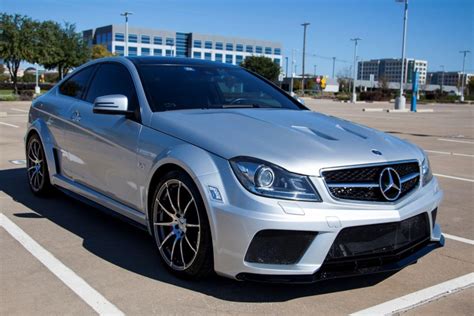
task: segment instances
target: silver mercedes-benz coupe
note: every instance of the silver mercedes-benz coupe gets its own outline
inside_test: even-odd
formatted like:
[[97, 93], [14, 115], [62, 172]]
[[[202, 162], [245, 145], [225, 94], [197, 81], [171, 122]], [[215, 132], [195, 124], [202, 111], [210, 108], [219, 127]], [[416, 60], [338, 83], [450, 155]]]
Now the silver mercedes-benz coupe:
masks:
[[164, 265], [178, 276], [197, 279], [214, 271], [221, 275], [237, 279], [277, 282], [309, 282], [338, 277], [399, 270], [445, 243], [436, 219], [437, 210], [443, 194], [432, 174], [427, 155], [415, 145], [379, 131], [330, 116], [314, 112], [262, 77], [236, 66], [195, 59], [155, 57], [113, 57], [90, 62], [78, 68], [48, 92], [32, 102], [25, 140], [29, 186], [36, 195], [52, 194], [56, 188], [142, 226], [152, 235]]

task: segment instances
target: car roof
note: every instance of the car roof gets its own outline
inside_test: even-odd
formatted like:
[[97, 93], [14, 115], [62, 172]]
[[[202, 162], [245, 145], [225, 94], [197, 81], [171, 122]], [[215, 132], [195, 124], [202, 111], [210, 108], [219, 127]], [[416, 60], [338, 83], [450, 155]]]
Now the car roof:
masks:
[[198, 59], [189, 58], [173, 57], [149, 56], [145, 57], [142, 56], [138, 57], [125, 57], [136, 65], [186, 65], [195, 66], [200, 65], [200, 66], [223, 67], [236, 68], [237, 66], [220, 62]]

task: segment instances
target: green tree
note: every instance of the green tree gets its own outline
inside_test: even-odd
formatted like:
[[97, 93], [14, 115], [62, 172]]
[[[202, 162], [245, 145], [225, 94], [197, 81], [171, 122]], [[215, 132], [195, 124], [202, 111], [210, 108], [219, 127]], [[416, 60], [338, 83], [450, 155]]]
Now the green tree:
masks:
[[52, 21], [43, 21], [38, 29], [38, 35], [39, 39], [38, 44], [38, 48], [35, 55], [35, 62], [44, 65], [49, 65], [53, 64], [63, 56], [64, 54], [61, 43], [62, 37], [62, 30], [60, 24]]
[[262, 76], [271, 81], [276, 82], [280, 73], [280, 67], [274, 62], [270, 58], [262, 56], [250, 56], [245, 59], [241, 65], [241, 66]]
[[88, 60], [90, 56], [90, 51], [86, 44], [82, 39], [81, 33], [76, 33], [75, 24], [65, 23], [66, 24], [58, 29], [52, 26], [51, 32], [52, 31], [51, 35], [54, 39], [58, 48], [55, 52], [42, 57], [43, 59], [40, 63], [44, 65], [45, 68], [50, 69], [56, 68], [61, 79], [67, 74], [69, 70], [82, 64]]
[[468, 82], [467, 87], [467, 91], [465, 91], [465, 94], [468, 95], [474, 95], [474, 76], [471, 76]]
[[4, 61], [10, 74], [10, 78], [13, 83], [13, 89], [15, 94], [18, 94], [18, 89], [17, 85], [19, 68], [22, 61], [35, 62], [39, 40], [37, 35], [38, 23], [34, 21], [29, 17], [17, 14], [11, 15], [4, 13], [0, 13], [0, 56]]
[[96, 59], [106, 57], [116, 56], [112, 53], [107, 50], [106, 46], [102, 45], [93, 45], [92, 48], [91, 53], [91, 57], [92, 59]]

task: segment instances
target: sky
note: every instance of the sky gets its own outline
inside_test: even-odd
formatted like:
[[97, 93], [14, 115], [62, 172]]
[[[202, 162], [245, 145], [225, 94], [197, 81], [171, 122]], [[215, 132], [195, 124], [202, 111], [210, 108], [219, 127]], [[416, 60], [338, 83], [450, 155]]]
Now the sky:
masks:
[[[380, 58], [400, 58], [401, 52], [404, 4], [392, 0], [218, 0], [133, 0], [0, 0], [0, 12], [24, 14], [38, 20], [50, 20], [75, 23], [78, 31], [106, 25], [125, 23], [119, 12], [132, 11], [129, 23], [134, 26], [171, 30], [278, 41], [283, 44], [283, 54], [291, 58], [292, 49], [297, 49], [295, 59], [297, 71], [301, 71], [303, 32], [302, 22], [308, 22], [306, 72], [312, 73], [317, 65], [317, 74], [330, 75], [332, 71], [332, 56], [337, 57], [336, 73], [347, 70], [353, 60], [354, 45], [350, 38], [359, 37], [358, 56], [364, 60]], [[409, 0], [406, 57], [428, 60], [428, 71], [440, 71], [443, 64], [446, 71], [460, 71], [462, 67], [462, 56], [458, 51], [468, 49], [474, 53], [474, 0]], [[474, 57], [471, 53], [466, 59], [466, 71], [474, 72]]]

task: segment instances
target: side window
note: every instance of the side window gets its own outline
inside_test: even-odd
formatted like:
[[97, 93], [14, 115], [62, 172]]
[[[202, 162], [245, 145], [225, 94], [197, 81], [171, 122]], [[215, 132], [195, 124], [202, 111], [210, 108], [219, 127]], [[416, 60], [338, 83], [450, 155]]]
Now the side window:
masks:
[[115, 63], [105, 63], [100, 66], [91, 83], [87, 94], [86, 101], [92, 103], [97, 97], [106, 95], [119, 94], [125, 95], [128, 99], [130, 111], [138, 108], [138, 104], [136, 92], [132, 79], [128, 70], [122, 65]]
[[90, 66], [80, 71], [67, 80], [59, 86], [59, 91], [61, 94], [80, 99], [87, 87], [87, 84], [96, 66]]

